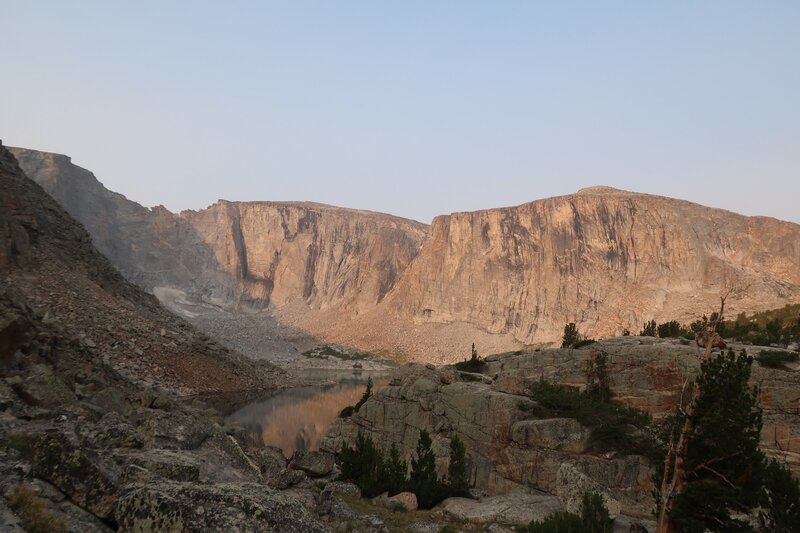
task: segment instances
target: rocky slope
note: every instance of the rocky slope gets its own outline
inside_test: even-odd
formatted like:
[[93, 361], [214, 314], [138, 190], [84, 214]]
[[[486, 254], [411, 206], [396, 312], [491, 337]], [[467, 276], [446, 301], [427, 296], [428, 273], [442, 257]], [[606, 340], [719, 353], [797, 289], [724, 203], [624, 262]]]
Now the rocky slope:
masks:
[[[149, 210], [104, 189], [88, 172], [72, 165], [66, 157], [15, 148], [23, 168], [89, 228], [97, 245], [131, 279], [192, 315], [209, 311], [184, 305], [191, 301], [238, 313], [264, 309], [281, 324], [322, 339], [400, 357], [440, 362], [462, 359], [473, 341], [484, 354], [559, 340], [565, 323], [575, 321], [583, 334], [600, 337], [617, 334], [626, 328], [636, 332], [647, 319], [692, 321], [716, 305], [720, 293], [730, 288], [739, 289], [727, 302], [731, 313], [775, 308], [800, 301], [800, 225], [762, 217], [746, 217], [684, 201], [599, 187], [518, 206], [437, 217], [431, 227], [391, 216], [304, 203], [219, 202], [206, 209], [173, 215], [162, 208]], [[231, 346], [252, 345], [233, 328], [214, 329], [215, 315], [201, 323]], [[279, 337], [278, 327], [267, 327], [262, 337]]]
[[[697, 348], [646, 337], [617, 337], [580, 349], [549, 350], [502, 354], [487, 358], [487, 367], [479, 374], [465, 373], [448, 366], [442, 368], [409, 364], [395, 371], [388, 386], [379, 389], [352, 418], [335, 420], [322, 444], [323, 450], [338, 451], [344, 443], [352, 443], [358, 431], [367, 431], [384, 451], [396, 444], [405, 460], [413, 457], [420, 431], [425, 428], [431, 435], [440, 475], [446, 475], [451, 438], [457, 434], [466, 447], [471, 481], [477, 492], [495, 496], [522, 490], [548, 494], [568, 510], [576, 511], [584, 489], [603, 493], [608, 510], [645, 520], [651, 518], [651, 462], [643, 456], [596, 452], [588, 429], [572, 418], [538, 418], [532, 414], [530, 387], [542, 379], [579, 388], [586, 387], [586, 363], [597, 349], [608, 352], [610, 384], [616, 402], [650, 412], [657, 420], [675, 411], [685, 379], [698, 373], [700, 357]], [[800, 429], [797, 392], [800, 382], [799, 372], [764, 368], [754, 364], [752, 382], [761, 385], [761, 405], [764, 410], [762, 445], [768, 455], [778, 457], [796, 472], [800, 472]], [[760, 348], [748, 347], [754, 354]]]

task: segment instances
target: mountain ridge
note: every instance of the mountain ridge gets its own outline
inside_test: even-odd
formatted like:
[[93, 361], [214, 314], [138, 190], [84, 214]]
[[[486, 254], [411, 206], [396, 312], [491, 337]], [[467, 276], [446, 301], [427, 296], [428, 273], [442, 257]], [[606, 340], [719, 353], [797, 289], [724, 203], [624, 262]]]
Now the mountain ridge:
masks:
[[[430, 226], [401, 217], [310, 202], [219, 201], [206, 208], [172, 213], [164, 208], [146, 209], [98, 185], [105, 193], [70, 190], [66, 176], [76, 170], [64, 165], [48, 170], [46, 153], [17, 149], [30, 177], [49, 186], [50, 192], [82, 221], [125, 274], [152, 292], [161, 287], [179, 288], [197, 302], [209, 302], [234, 311], [241, 308], [269, 311], [282, 323], [311, 333], [322, 339], [389, 354], [436, 361], [460, 358], [471, 342], [479, 342], [483, 353], [557, 341], [566, 322], [576, 322], [584, 335], [601, 336], [639, 328], [644, 320], [690, 320], [708, 312], [727, 285], [751, 290], [729, 304], [732, 312], [761, 310], [800, 301], [800, 225], [768, 217], [750, 217], [684, 200], [599, 186], [512, 206], [436, 216]], [[108, 208], [106, 198], [117, 207]]]

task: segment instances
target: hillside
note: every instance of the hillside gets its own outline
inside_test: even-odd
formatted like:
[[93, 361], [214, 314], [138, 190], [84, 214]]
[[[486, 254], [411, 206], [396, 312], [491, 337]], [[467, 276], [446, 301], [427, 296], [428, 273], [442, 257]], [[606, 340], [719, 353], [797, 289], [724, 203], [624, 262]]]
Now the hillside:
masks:
[[123, 278], [93, 246], [89, 234], [39, 186], [22, 173], [13, 155], [0, 144], [0, 289], [9, 305], [32, 310], [42, 320], [63, 330], [86, 351], [93, 365], [107, 365], [131, 382], [146, 386], [155, 385], [184, 394], [203, 392], [274, 388], [287, 380], [282, 372], [267, 364], [257, 364], [224, 348], [193, 328], [190, 324], [166, 311], [155, 298]]

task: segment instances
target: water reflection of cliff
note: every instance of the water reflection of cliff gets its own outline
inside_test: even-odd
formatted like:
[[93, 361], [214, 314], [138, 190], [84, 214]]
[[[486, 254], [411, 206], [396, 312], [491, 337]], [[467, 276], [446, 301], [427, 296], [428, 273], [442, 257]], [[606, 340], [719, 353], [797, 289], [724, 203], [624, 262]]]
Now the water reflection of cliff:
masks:
[[[228, 417], [230, 421], [240, 424], [248, 429], [254, 439], [260, 437], [265, 445], [280, 447], [288, 458], [298, 449], [317, 450], [322, 438], [333, 420], [345, 406], [355, 404], [363, 394], [367, 378], [349, 376], [341, 379], [335, 385], [308, 387], [289, 390], [267, 399], [255, 402], [240, 409]], [[385, 380], [376, 380], [375, 389], [385, 384]]]

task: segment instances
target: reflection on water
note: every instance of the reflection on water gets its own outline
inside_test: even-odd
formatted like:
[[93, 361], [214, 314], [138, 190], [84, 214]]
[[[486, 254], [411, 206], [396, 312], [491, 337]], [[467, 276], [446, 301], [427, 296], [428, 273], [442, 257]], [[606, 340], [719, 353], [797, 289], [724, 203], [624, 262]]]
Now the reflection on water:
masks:
[[[298, 449], [318, 450], [321, 439], [334, 419], [345, 406], [354, 405], [363, 395], [369, 374], [357, 375], [351, 373], [329, 372], [324, 375], [329, 379], [326, 385], [297, 388], [285, 391], [269, 398], [256, 401], [245, 406], [228, 416], [227, 420], [247, 428], [255, 439], [261, 438], [265, 445], [280, 447], [288, 458]], [[373, 391], [386, 384], [386, 380], [384, 376], [377, 375], [372, 377], [374, 382]]]

